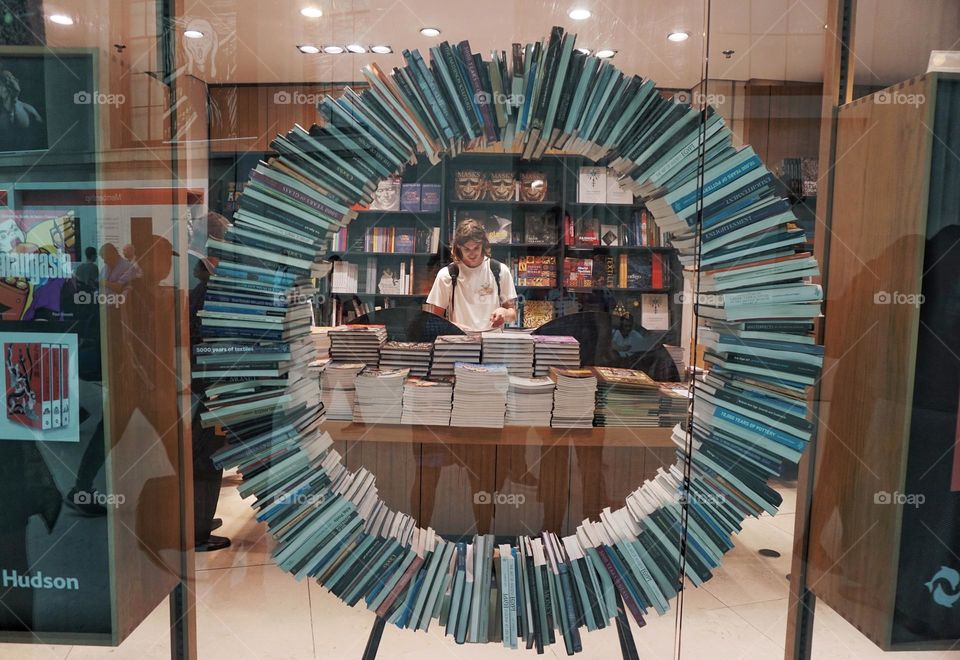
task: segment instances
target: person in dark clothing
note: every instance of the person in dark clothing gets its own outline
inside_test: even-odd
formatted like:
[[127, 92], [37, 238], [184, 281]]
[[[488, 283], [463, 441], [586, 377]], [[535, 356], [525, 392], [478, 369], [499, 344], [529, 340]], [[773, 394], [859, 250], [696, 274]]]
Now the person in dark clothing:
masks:
[[[200, 418], [204, 381], [194, 379], [192, 383], [192, 431], [194, 490], [195, 547], [198, 552], [214, 551], [231, 546], [230, 538], [210, 534], [223, 523], [214, 518], [222, 481], [223, 470], [214, 465], [212, 457], [222, 444], [214, 429], [202, 427]], [[201, 341], [201, 323], [198, 313], [203, 307], [209, 277], [215, 267], [210, 259], [204, 258], [197, 261], [192, 274], [200, 281], [189, 293], [189, 322], [191, 346], [191, 363], [195, 368], [193, 346]]]

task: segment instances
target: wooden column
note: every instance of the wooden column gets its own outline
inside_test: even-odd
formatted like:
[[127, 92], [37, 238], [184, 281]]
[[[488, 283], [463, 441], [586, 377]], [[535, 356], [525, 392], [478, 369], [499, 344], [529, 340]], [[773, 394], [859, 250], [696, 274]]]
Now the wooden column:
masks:
[[[856, 0], [828, 0], [827, 17], [827, 32], [824, 43], [823, 93], [821, 117], [818, 194], [816, 211], [815, 252], [822, 273], [826, 273], [830, 252], [833, 178], [833, 166], [836, 160], [837, 110], [839, 106], [852, 100], [854, 71], [852, 54], [854, 50], [854, 28], [856, 17]], [[817, 441], [814, 437], [799, 466], [797, 498], [785, 644], [785, 659], [790, 660], [808, 660], [811, 654], [815, 597], [809, 589], [808, 568], [810, 544], [810, 513], [812, 505], [813, 487], [816, 477]], [[824, 314], [830, 314], [827, 277], [822, 276], [819, 282], [824, 290]], [[819, 415], [820, 387], [815, 387], [811, 400], [814, 419]], [[823, 344], [823, 322], [817, 323], [815, 332], [818, 343]]]

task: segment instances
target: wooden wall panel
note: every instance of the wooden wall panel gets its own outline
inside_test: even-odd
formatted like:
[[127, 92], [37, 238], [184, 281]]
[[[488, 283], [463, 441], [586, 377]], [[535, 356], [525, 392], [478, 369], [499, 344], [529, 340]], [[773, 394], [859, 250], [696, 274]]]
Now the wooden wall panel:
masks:
[[782, 159], [792, 157], [818, 158], [818, 152], [822, 90], [821, 85], [806, 83], [768, 83], [756, 81], [747, 83], [744, 88], [743, 125], [743, 142], [750, 145], [769, 167], [777, 165]]
[[474, 496], [480, 492], [494, 493], [495, 489], [496, 457], [497, 447], [487, 445], [448, 445], [424, 443], [421, 466], [421, 516], [418, 521], [422, 527], [431, 526], [440, 534], [458, 534], [491, 533], [493, 508], [474, 502]]
[[568, 532], [566, 524], [570, 487], [569, 477], [571, 448], [567, 446], [544, 447], [534, 446], [526, 447], [513, 445], [497, 447], [496, 491], [502, 498], [492, 503], [494, 510], [495, 533], [509, 535], [534, 535], [543, 530], [549, 530], [562, 535]]
[[243, 151], [269, 151], [269, 143], [277, 133], [285, 132], [297, 122], [306, 128], [319, 120], [315, 104], [325, 93], [338, 94], [343, 90], [343, 85], [301, 83], [297, 84], [267, 85], [214, 85], [209, 88], [211, 150], [220, 152]]
[[[876, 104], [872, 96], [840, 108], [838, 119], [831, 247], [824, 329], [825, 359], [820, 392], [822, 398], [818, 431], [817, 474], [811, 514], [809, 582], [816, 595], [883, 647], [889, 640], [899, 547], [899, 507], [874, 503], [877, 491], [902, 491], [914, 380], [913, 373], [919, 318], [916, 306], [901, 304], [876, 304], [881, 292], [919, 293], [923, 258], [926, 164], [929, 157], [928, 106]], [[923, 77], [898, 87], [902, 93], [932, 96]]]

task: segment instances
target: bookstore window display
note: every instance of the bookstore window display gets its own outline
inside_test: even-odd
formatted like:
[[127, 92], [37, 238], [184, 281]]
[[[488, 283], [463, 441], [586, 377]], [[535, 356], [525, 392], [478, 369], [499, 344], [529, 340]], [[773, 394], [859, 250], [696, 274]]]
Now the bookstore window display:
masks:
[[[733, 149], [730, 132], [718, 115], [683, 109], [656, 93], [652, 82], [624, 76], [608, 61], [574, 51], [574, 37], [556, 27], [545, 44], [514, 49], [513, 75], [496, 53], [492, 62], [474, 59], [467, 42], [430, 49], [434, 68], [428, 71], [416, 50], [407, 56], [407, 66], [388, 76], [374, 64], [363, 71], [371, 87], [318, 103], [326, 122], [307, 131], [296, 127], [273, 142], [279, 156], [257, 167], [234, 218], [235, 235], [211, 247], [220, 261], [210, 281], [211, 293], [234, 308], [203, 314], [204, 343], [252, 357], [232, 372], [281, 381], [215, 385], [207, 400], [206, 424], [223, 423], [232, 442], [216, 456], [221, 467], [237, 467], [244, 478], [240, 493], [257, 496], [253, 506], [278, 543], [274, 561], [298, 578], [315, 578], [350, 605], [362, 601], [384, 622], [425, 630], [436, 618], [457, 641], [493, 641], [513, 648], [562, 643], [569, 654], [583, 649], [580, 629], [594, 630], [622, 620], [624, 607], [640, 626], [650, 611], [664, 615], [684, 578], [697, 587], [710, 578], [745, 517], [775, 512], [781, 497], [765, 484], [786, 462], [797, 463], [811, 433], [804, 397], [820, 370], [821, 352], [807, 337], [819, 312], [820, 289], [801, 280], [819, 271], [811, 255], [795, 251], [806, 240], [758, 156], [749, 148]], [[342, 326], [329, 331], [331, 362], [323, 364], [324, 408], [318, 405], [305, 369], [311, 348], [301, 315], [273, 315], [263, 305], [264, 296], [280, 296], [290, 311], [321, 270], [314, 260], [326, 252], [326, 240], [357, 216], [351, 206], [373, 201], [378, 180], [391, 177], [417, 152], [436, 163], [449, 145], [475, 142], [517, 144], [525, 158], [540, 159], [549, 146], [608, 161], [622, 187], [646, 198], [656, 225], [672, 234], [682, 264], [700, 266], [701, 287], [718, 301], [698, 305], [712, 328], [703, 338], [712, 371], [694, 398], [692, 435], [679, 423], [672, 432], [678, 461], [629, 495], [623, 507], [603, 510], [598, 521], [584, 520], [571, 535], [549, 530], [500, 543], [487, 533], [468, 541], [447, 540], [379, 499], [373, 473], [347, 470], [325, 427], [324, 416], [386, 427], [425, 418], [430, 408], [407, 410], [420, 397], [433, 403], [440, 425], [501, 427], [505, 420], [546, 422], [521, 403], [552, 404], [551, 427], [591, 430], [613, 424], [641, 427], [664, 419], [655, 382], [609, 368], [563, 368], [563, 351], [536, 350], [549, 345], [521, 332], [436, 339], [432, 361], [456, 377], [453, 384], [410, 381], [407, 369], [391, 369], [381, 362], [391, 349], [384, 326]], [[527, 202], [545, 203], [544, 176], [528, 173], [519, 180]], [[458, 193], [474, 201], [482, 193], [477, 172], [458, 175]], [[296, 255], [257, 247], [263, 233], [284, 238]], [[285, 373], [259, 373], [257, 362], [296, 364]], [[535, 91], [515, 106], [505, 92], [515, 86]], [[495, 176], [490, 195], [507, 195], [506, 177]], [[478, 419], [473, 407], [495, 410], [499, 420]], [[712, 157], [701, 173], [697, 168], [701, 148]], [[526, 380], [545, 366], [549, 381]], [[671, 407], [675, 422], [684, 418], [683, 403]], [[595, 76], [609, 82], [590, 88]], [[709, 229], [709, 242], [695, 236]]]

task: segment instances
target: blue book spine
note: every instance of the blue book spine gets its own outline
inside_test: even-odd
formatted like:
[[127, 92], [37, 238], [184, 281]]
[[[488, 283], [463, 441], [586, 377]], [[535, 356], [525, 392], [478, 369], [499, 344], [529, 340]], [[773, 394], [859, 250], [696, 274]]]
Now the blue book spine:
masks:
[[[705, 197], [726, 185], [750, 171], [762, 165], [760, 157], [755, 155], [731, 169], [721, 174], [714, 179], [704, 184], [701, 196]], [[671, 207], [676, 213], [694, 203], [701, 194], [699, 188], [694, 190], [675, 201], [671, 205]]]

